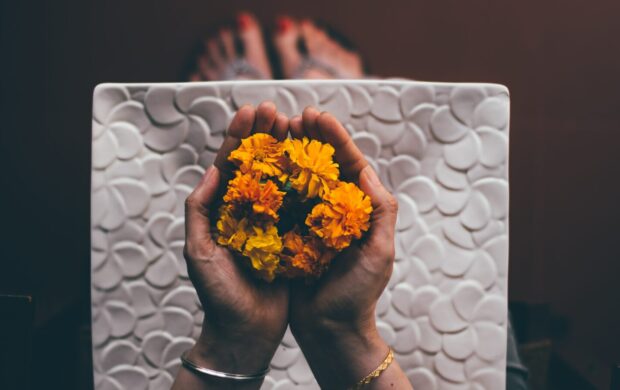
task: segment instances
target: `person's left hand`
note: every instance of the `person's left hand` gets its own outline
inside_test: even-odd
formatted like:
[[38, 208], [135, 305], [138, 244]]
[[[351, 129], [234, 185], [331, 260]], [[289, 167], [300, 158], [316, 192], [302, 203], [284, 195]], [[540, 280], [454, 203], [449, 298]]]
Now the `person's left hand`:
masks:
[[[392, 271], [395, 253], [394, 241], [395, 227], [398, 205], [394, 197], [389, 193], [341, 123], [332, 115], [310, 107], [305, 109], [301, 117], [293, 117], [290, 121], [290, 134], [296, 138], [306, 137], [331, 144], [335, 149], [334, 159], [339, 165], [341, 175], [346, 179], [358, 183], [361, 190], [371, 199], [373, 210], [370, 220], [370, 229], [364, 237], [336, 255], [325, 275], [311, 285], [300, 281], [291, 281], [290, 327], [318, 381], [322, 388], [348, 388], [377, 367], [388, 353], [389, 347], [381, 337], [376, 327], [375, 310], [378, 299], [388, 283]], [[369, 388], [390, 388], [407, 389], [411, 388], [397, 362], [393, 362], [384, 373], [370, 384]]]
[[[227, 159], [231, 151], [237, 148], [241, 139], [248, 137], [254, 132], [268, 132], [281, 141], [286, 137], [289, 121], [285, 115], [277, 113], [273, 102], [260, 103], [257, 109], [250, 106], [241, 107], [231, 122], [226, 138], [216, 158], [214, 166], [209, 168], [199, 184], [186, 201], [186, 242], [184, 252], [189, 274], [205, 312], [202, 333], [194, 348], [188, 353], [191, 359], [203, 366], [220, 371], [243, 374], [254, 374], [267, 367], [285, 332], [288, 320], [288, 287], [285, 281], [264, 282], [251, 275], [238, 262], [227, 248], [217, 245], [212, 236], [210, 215], [219, 196], [234, 168]], [[180, 372], [175, 385], [182, 387], [184, 382], [183, 375], [188, 379], [187, 372]]]

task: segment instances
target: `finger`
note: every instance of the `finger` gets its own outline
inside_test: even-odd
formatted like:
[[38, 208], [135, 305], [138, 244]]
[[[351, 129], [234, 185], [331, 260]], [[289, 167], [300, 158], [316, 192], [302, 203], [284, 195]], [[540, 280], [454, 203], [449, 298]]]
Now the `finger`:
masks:
[[289, 120], [286, 115], [282, 113], [278, 113], [276, 116], [275, 122], [273, 127], [272, 134], [278, 141], [282, 141], [286, 138], [289, 125]]
[[309, 138], [313, 139], [322, 140], [318, 131], [317, 126], [317, 119], [320, 114], [318, 110], [313, 107], [306, 107], [302, 113], [303, 129], [305, 133]]
[[289, 130], [292, 138], [298, 139], [302, 139], [304, 136], [302, 117], [298, 115], [292, 118], [291, 119], [289, 123]]
[[249, 136], [254, 125], [256, 115], [256, 111], [252, 105], [243, 105], [237, 112], [230, 124], [225, 138], [215, 158], [214, 164], [221, 172], [225, 176], [230, 176], [235, 168], [233, 164], [228, 161], [228, 157], [232, 151], [236, 149], [240, 144], [240, 140]]
[[321, 134], [323, 141], [332, 145], [335, 149], [335, 160], [340, 166], [340, 170], [345, 177], [357, 180], [360, 173], [368, 164], [364, 156], [355, 144], [347, 131], [337, 119], [330, 113], [322, 112], [317, 120], [317, 126], [318, 130]]
[[255, 124], [254, 128], [254, 132], [259, 133], [270, 133], [272, 129], [275, 122], [277, 112], [274, 102], [267, 101], [259, 104], [257, 108]]
[[373, 210], [371, 217], [370, 232], [367, 242], [368, 245], [372, 246], [385, 247], [386, 243], [393, 242], [398, 208], [398, 203], [382, 184], [376, 173], [372, 167], [368, 164], [361, 172], [359, 176], [360, 189], [370, 197]]
[[233, 118], [228, 128], [227, 135], [238, 139], [242, 139], [247, 137], [250, 135], [256, 119], [256, 111], [252, 105], [248, 104], [242, 106], [237, 112]]
[[207, 243], [212, 242], [210, 231], [209, 212], [209, 207], [215, 199], [218, 189], [220, 176], [219, 171], [216, 167], [212, 166], [207, 169], [200, 182], [191, 194], [187, 198], [185, 204], [185, 226], [186, 242], [189, 245], [195, 245], [195, 243]]

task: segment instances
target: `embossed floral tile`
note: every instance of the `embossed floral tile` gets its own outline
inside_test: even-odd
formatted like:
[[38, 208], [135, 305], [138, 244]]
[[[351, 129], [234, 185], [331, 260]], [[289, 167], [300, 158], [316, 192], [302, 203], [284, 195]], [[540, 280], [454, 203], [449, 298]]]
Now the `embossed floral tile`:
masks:
[[[102, 84], [94, 91], [92, 161], [92, 310], [95, 383], [96, 389], [168, 389], [178, 368], [180, 353], [192, 345], [204, 315], [187, 275], [182, 253], [184, 238], [183, 202], [213, 160], [235, 111], [241, 104], [273, 100], [282, 112], [293, 116], [309, 104], [331, 112], [342, 122], [399, 202], [396, 245], [396, 261], [392, 278], [377, 307], [378, 328], [416, 389], [504, 389], [506, 344], [508, 240], [508, 137], [509, 97], [506, 87], [489, 84], [454, 84], [401, 81], [345, 81], [260, 81], [166, 84]], [[291, 333], [287, 332], [272, 362], [272, 370], [264, 385], [265, 389], [314, 389], [319, 388]]]

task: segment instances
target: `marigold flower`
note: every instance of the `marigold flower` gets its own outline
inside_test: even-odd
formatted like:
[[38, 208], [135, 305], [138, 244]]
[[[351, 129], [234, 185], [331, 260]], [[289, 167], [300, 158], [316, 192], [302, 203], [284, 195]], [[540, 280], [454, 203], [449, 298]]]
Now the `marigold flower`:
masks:
[[218, 244], [227, 246], [237, 251], [241, 251], [248, 237], [248, 221], [246, 217], [238, 220], [233, 217], [231, 206], [225, 205], [220, 208], [220, 217], [216, 224], [217, 229], [219, 234], [217, 238]]
[[241, 145], [235, 150], [230, 153], [228, 159], [237, 165], [242, 173], [259, 172], [268, 176], [278, 177], [282, 174], [283, 152], [283, 145], [270, 135], [265, 133], [256, 133], [249, 137], [241, 140]]
[[[268, 134], [259, 133], [242, 140], [240, 145], [228, 158], [239, 167], [233, 179], [229, 181], [216, 226], [218, 231], [217, 242], [241, 254], [248, 259], [255, 272], [265, 280], [271, 281], [279, 274], [288, 277], [312, 276], [318, 277], [326, 270], [331, 260], [337, 253], [350, 245], [352, 240], [361, 238], [363, 232], [368, 230], [372, 211], [370, 199], [354, 183], [339, 182], [339, 165], [333, 161], [335, 150], [331, 145], [306, 138], [300, 139], [290, 139], [280, 142]], [[308, 231], [299, 229], [303, 221], [309, 227]], [[293, 228], [281, 237], [277, 229], [285, 231]]]
[[368, 230], [370, 217], [372, 210], [371, 199], [353, 183], [340, 182], [338, 186], [325, 194], [323, 202], [316, 205], [308, 216], [305, 222], [312, 232], [322, 239], [324, 244], [339, 251], [349, 246], [353, 238], [359, 239], [364, 231]]
[[278, 267], [280, 258], [279, 257], [282, 247], [282, 241], [278, 234], [277, 229], [274, 225], [270, 225], [263, 229], [254, 225], [252, 234], [248, 237], [243, 251], [243, 255], [249, 258], [254, 269], [258, 271], [263, 278], [268, 281], [272, 281], [275, 277], [276, 270]]
[[315, 140], [310, 140], [305, 137], [301, 140], [297, 139], [288, 139], [283, 142], [284, 151], [288, 155], [291, 165], [291, 170], [289, 178], [292, 188], [296, 190], [303, 198], [313, 198], [318, 195], [323, 196], [338, 179], [339, 171], [338, 164], [332, 161], [335, 150], [331, 145]]
[[325, 255], [326, 248], [322, 244], [319, 238], [312, 236], [306, 236], [304, 237], [300, 235], [297, 228], [284, 234], [282, 238], [283, 246], [281, 258], [284, 268], [283, 272], [289, 277], [310, 276], [320, 276], [327, 266], [331, 257]]
[[283, 197], [285, 193], [279, 190], [277, 186], [273, 181], [269, 180], [262, 182], [259, 181], [260, 176], [256, 173], [250, 173], [242, 174], [237, 172], [236, 177], [229, 181], [227, 192], [222, 199], [226, 202], [234, 205], [235, 209], [245, 213], [246, 216], [252, 213], [256, 215], [265, 215], [270, 217], [276, 222], [279, 218], [277, 211], [282, 206]]

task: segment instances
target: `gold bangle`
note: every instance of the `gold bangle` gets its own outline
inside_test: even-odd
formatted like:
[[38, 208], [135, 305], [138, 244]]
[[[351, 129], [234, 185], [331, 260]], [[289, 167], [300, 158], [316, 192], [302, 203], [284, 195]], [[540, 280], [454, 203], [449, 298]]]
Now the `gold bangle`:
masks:
[[362, 379], [356, 384], [349, 389], [355, 390], [362, 389], [366, 385], [367, 385], [372, 381], [378, 377], [387, 369], [394, 359], [394, 355], [392, 350], [390, 347], [388, 354], [379, 366], [374, 370]]

